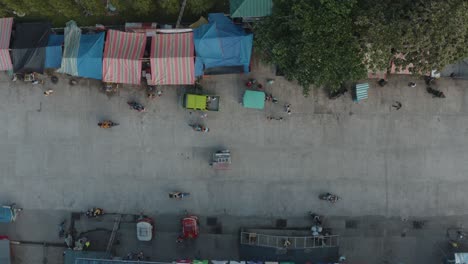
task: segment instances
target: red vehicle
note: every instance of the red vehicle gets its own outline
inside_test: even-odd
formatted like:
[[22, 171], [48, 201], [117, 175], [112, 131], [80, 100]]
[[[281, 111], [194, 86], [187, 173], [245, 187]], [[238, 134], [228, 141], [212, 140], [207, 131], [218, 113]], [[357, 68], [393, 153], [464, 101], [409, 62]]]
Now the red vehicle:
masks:
[[184, 239], [195, 239], [197, 238], [199, 234], [199, 230], [198, 217], [193, 215], [188, 215], [181, 220], [182, 228], [182, 234], [181, 238]]

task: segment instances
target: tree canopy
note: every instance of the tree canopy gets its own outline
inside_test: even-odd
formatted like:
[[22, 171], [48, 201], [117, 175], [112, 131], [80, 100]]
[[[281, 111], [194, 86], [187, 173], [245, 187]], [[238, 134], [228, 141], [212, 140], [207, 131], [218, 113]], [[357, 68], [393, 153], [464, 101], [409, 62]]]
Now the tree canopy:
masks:
[[468, 0], [348, 0], [344, 1], [330, 0], [275, 0], [272, 15], [256, 25], [256, 48], [268, 62], [278, 65], [289, 79], [295, 79], [303, 86], [306, 94], [310, 85], [327, 87], [331, 89], [337, 88], [340, 82], [357, 80], [363, 77], [368, 69], [386, 71], [392, 61], [397, 65], [405, 66], [413, 64], [413, 73], [426, 73], [434, 69], [440, 70], [446, 65], [468, 56]]
[[[355, 25], [357, 34], [360, 38], [361, 45], [366, 56], [366, 64], [373, 70], [386, 69], [390, 60], [394, 60], [396, 65], [401, 65], [405, 67], [411, 63], [414, 67], [412, 71], [416, 73], [427, 73], [434, 69], [440, 70], [445, 66], [468, 56], [468, 1], [464, 0], [386, 0], [377, 2], [368, 0], [362, 2], [360, 8], [356, 10]], [[403, 54], [404, 58], [394, 58], [399, 54]]]
[[[0, 0], [0, 16], [12, 16], [15, 14], [24, 14], [28, 17], [47, 19], [63, 22], [72, 19], [78, 20], [82, 24], [104, 23], [107, 19], [104, 16], [108, 13], [106, 1], [98, 0]], [[110, 4], [116, 8], [118, 16], [116, 16], [110, 21], [115, 22], [119, 20], [124, 21], [133, 20], [137, 18], [142, 19], [151, 19], [164, 17], [164, 19], [172, 19], [176, 20], [180, 7], [181, 0], [110, 0]], [[214, 6], [217, 0], [188, 0], [185, 10], [187, 14], [196, 15], [206, 12]]]
[[319, 1], [303, 0], [292, 1], [288, 0], [279, 0], [274, 2], [273, 15], [260, 22], [255, 29], [255, 46], [263, 55], [268, 62], [278, 65], [288, 79], [296, 79], [303, 88], [306, 95], [311, 85], [320, 86], [326, 86], [335, 90], [344, 81], [362, 78], [365, 74], [365, 68], [362, 63], [358, 40], [353, 35], [352, 17], [351, 13], [356, 2], [352, 0], [348, 1], [323, 0]]

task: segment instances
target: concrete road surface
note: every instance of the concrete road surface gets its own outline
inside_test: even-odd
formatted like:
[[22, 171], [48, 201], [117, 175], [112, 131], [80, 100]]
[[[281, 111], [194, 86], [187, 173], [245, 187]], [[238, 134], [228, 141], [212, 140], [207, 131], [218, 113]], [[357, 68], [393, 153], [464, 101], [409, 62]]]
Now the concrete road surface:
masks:
[[[154, 100], [145, 99], [145, 91], [136, 87], [123, 87], [116, 96], [107, 96], [100, 90], [100, 82], [83, 79], [76, 86], [70, 86], [66, 77], [60, 76], [59, 84], [55, 85], [48, 81], [42, 86], [10, 81], [3, 73], [0, 78], [0, 203], [16, 202], [27, 210], [64, 210], [83, 211], [92, 206], [98, 206], [112, 212], [164, 214], [177, 214], [186, 209], [201, 215], [230, 215], [238, 217], [299, 217], [311, 210], [330, 216], [376, 216], [404, 218], [458, 216], [468, 214], [468, 207], [465, 202], [468, 170], [468, 83], [464, 80], [438, 79], [436, 87], [446, 94], [446, 99], [433, 98], [426, 92], [423, 81], [410, 76], [392, 76], [387, 87], [379, 87], [371, 80], [368, 100], [357, 103], [352, 101], [349, 94], [330, 102], [322, 90], [313, 90], [306, 99], [298, 86], [272, 74], [270, 69], [254, 64], [255, 71], [249, 75], [229, 75], [211, 76], [201, 82], [207, 93], [221, 95], [220, 112], [209, 112], [207, 119], [202, 119], [199, 113], [182, 109], [181, 102], [185, 87], [162, 87], [164, 95]], [[240, 103], [247, 78], [257, 78], [280, 101], [276, 104], [267, 101], [265, 110], [244, 109]], [[233, 163], [229, 171], [215, 171], [208, 165], [212, 152], [225, 148], [231, 149]], [[316, 198], [322, 192], [337, 193], [343, 199], [332, 206]], [[168, 200], [167, 193], [174, 190], [187, 191], [193, 195], [183, 201]], [[146, 114], [130, 110], [126, 102], [135, 99], [147, 106]], [[209, 133], [195, 133], [187, 124], [203, 121], [210, 129]], [[104, 119], [110, 119], [121, 124], [111, 129], [99, 129], [96, 123]], [[292, 115], [287, 115], [283, 109], [285, 103], [291, 103]], [[42, 92], [51, 87], [55, 92], [46, 98]], [[399, 111], [390, 106], [396, 101], [403, 103]], [[283, 121], [267, 120], [268, 116], [283, 117]], [[265, 85], [267, 78], [275, 78], [273, 85]], [[414, 89], [406, 85], [411, 81], [418, 83]]]

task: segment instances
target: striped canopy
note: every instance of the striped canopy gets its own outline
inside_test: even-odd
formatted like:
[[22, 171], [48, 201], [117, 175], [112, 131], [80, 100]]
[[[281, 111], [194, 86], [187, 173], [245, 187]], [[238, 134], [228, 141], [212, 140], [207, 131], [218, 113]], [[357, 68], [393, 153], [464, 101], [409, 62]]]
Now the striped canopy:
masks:
[[140, 84], [142, 67], [141, 59], [143, 58], [146, 42], [146, 35], [143, 33], [132, 33], [113, 30], [108, 30], [104, 52], [103, 67], [103, 81], [111, 83]]
[[151, 54], [150, 62], [151, 66], [151, 79], [148, 84], [157, 85], [190, 85], [195, 83], [194, 58], [194, 46], [193, 35], [192, 31], [187, 33], [163, 34], [158, 34], [152, 37]]
[[11, 70], [13, 67], [11, 59], [9, 52], [9, 50], [11, 31], [13, 23], [13, 18], [0, 18], [0, 71], [4, 71]]

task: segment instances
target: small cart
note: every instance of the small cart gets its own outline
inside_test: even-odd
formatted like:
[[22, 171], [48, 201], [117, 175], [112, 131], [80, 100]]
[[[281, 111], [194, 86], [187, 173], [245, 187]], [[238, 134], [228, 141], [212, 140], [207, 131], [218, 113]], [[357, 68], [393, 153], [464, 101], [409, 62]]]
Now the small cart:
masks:
[[213, 154], [211, 165], [214, 169], [223, 170], [229, 169], [231, 162], [231, 157], [230, 150], [220, 150], [222, 151], [218, 151]]
[[137, 226], [136, 224], [137, 230], [137, 237], [139, 241], [151, 241], [153, 236], [154, 228], [154, 221], [152, 218], [146, 217], [141, 217], [137, 222]]

